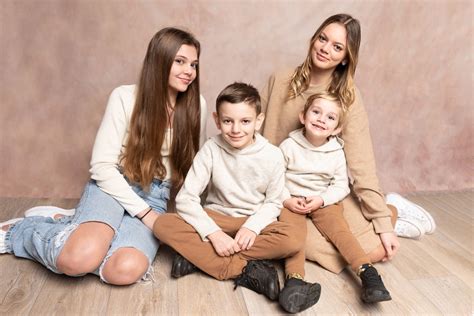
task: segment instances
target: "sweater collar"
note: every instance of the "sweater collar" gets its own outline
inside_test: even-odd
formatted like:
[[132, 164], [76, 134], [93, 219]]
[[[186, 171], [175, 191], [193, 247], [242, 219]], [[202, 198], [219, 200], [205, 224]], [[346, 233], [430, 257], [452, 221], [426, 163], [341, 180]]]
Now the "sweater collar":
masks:
[[331, 136], [328, 142], [318, 147], [311, 144], [306, 138], [303, 133], [303, 128], [293, 131], [288, 136], [298, 144], [304, 148], [312, 151], [325, 152], [329, 152], [339, 150], [343, 148], [344, 144], [343, 140], [336, 136]]

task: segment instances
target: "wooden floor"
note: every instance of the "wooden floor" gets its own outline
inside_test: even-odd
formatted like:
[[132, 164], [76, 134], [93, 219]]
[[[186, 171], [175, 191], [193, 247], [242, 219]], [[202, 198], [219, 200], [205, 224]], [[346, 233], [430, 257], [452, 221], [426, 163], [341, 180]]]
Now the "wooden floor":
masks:
[[[437, 222], [438, 228], [434, 234], [425, 236], [419, 241], [401, 239], [401, 250], [393, 262], [376, 265], [393, 297], [393, 301], [367, 306], [359, 300], [359, 283], [346, 268], [339, 276], [326, 271], [315, 264], [307, 261], [307, 280], [322, 283], [321, 301], [301, 315], [383, 314], [410, 315], [434, 315], [439, 314], [472, 315], [474, 278], [473, 239], [474, 191], [411, 195], [410, 199], [429, 210]], [[264, 297], [244, 288], [233, 289], [232, 281], [220, 282], [200, 273], [193, 274], [177, 280], [169, 277], [172, 252], [168, 247], [162, 247], [154, 263], [154, 282], [143, 283], [124, 287], [119, 287], [102, 284], [96, 276], [91, 275], [75, 278], [55, 274], [30, 260], [18, 259], [11, 255], [0, 255], [0, 315], [221, 315], [258, 315], [283, 314], [277, 303], [268, 301]], [[27, 199], [0, 198], [0, 221], [21, 216], [24, 210], [32, 206], [52, 204], [64, 207], [74, 207], [76, 200]]]

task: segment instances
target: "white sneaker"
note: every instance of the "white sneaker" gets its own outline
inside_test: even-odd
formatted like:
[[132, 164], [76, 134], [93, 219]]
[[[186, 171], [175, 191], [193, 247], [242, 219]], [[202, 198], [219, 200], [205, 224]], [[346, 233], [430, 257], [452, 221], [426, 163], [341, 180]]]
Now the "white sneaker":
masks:
[[3, 254], [9, 252], [6, 245], [5, 240], [7, 232], [8, 231], [3, 230], [2, 227], [5, 226], [13, 224], [19, 221], [23, 220], [23, 218], [16, 218], [0, 223], [0, 254]]
[[408, 221], [412, 219], [416, 219], [423, 227], [427, 235], [435, 232], [436, 226], [435, 222], [432, 216], [424, 209], [418, 205], [406, 199], [400, 195], [396, 193], [390, 193], [386, 195], [386, 203], [396, 207], [398, 211], [398, 218], [402, 218]]
[[397, 219], [394, 230], [397, 235], [397, 236], [406, 238], [417, 239], [421, 239], [421, 238], [425, 233], [425, 231], [421, 223], [417, 220], [412, 218], [408, 220], [403, 218], [397, 218]]
[[54, 216], [59, 214], [65, 216], [71, 216], [75, 214], [75, 209], [65, 209], [53, 206], [36, 206], [25, 211], [25, 217], [40, 216], [45, 217], [49, 217], [55, 220]]

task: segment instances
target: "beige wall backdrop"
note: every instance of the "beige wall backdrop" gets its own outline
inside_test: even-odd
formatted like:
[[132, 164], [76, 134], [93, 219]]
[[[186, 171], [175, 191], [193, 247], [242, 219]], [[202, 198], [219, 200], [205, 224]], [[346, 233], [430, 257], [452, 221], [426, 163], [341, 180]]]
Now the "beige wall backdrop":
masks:
[[[0, 167], [1, 171], [0, 196], [53, 197], [78, 198], [87, 179], [91, 149], [110, 92], [116, 86], [136, 82], [148, 42], [155, 32], [165, 26], [183, 27], [195, 33], [203, 48], [200, 61], [202, 92], [212, 110], [217, 93], [227, 84], [237, 80], [249, 82], [261, 89], [271, 73], [280, 68], [298, 65], [305, 56], [310, 36], [327, 16], [343, 12], [351, 14], [360, 19], [363, 35], [356, 79], [368, 111], [381, 184], [384, 190], [405, 192], [466, 189], [473, 187], [473, 64], [473, 5], [472, 1], [402, 0], [385, 1], [253, 0], [158, 1], [48, 0], [1, 0], [0, 5]], [[207, 128], [210, 134], [217, 133], [210, 120]]]

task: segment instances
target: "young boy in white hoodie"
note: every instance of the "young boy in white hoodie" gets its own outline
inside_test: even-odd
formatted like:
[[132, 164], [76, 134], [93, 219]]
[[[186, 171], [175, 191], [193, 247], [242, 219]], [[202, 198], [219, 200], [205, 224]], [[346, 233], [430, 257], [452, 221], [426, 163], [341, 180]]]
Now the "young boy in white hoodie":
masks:
[[[291, 217], [300, 216], [282, 208], [285, 169], [282, 152], [257, 133], [265, 117], [261, 112], [260, 97], [257, 90], [253, 86], [242, 83], [234, 83], [225, 88], [218, 96], [216, 102], [215, 122], [221, 133], [209, 139], [197, 154], [176, 199], [177, 214], [164, 214], [157, 219], [153, 229], [156, 237], [176, 250], [178, 254], [174, 258], [172, 272], [173, 277], [180, 277], [199, 269], [219, 280], [234, 279], [235, 284], [247, 287], [274, 300], [279, 299], [280, 287], [275, 267], [262, 259], [279, 259], [289, 257], [303, 250], [306, 232], [301, 233], [300, 228], [292, 223]], [[320, 295], [320, 285], [304, 282], [304, 286], [287, 289], [292, 294], [288, 299], [294, 303], [294, 297], [298, 296], [298, 312], [316, 303]], [[291, 264], [285, 267], [288, 273], [304, 273], [304, 265], [302, 271], [292, 269]], [[208, 192], [203, 208], [200, 197], [207, 187]], [[276, 221], [279, 216], [284, 217], [286, 221]]]
[[[342, 201], [350, 191], [342, 140], [336, 136], [341, 132], [346, 110], [340, 100], [333, 94], [327, 92], [313, 95], [309, 97], [299, 118], [304, 127], [290, 133], [289, 138], [282, 142], [280, 147], [285, 158], [286, 168], [286, 190], [283, 205], [291, 211], [302, 216], [298, 220], [299, 225], [307, 225], [301, 218], [310, 217], [313, 223], [318, 229], [338, 250], [354, 271], [362, 279], [362, 292], [361, 297], [364, 302], [372, 303], [391, 299], [377, 271], [371, 264], [370, 259], [351, 232], [343, 214]], [[304, 255], [296, 255], [286, 260], [293, 261], [292, 265], [300, 266], [304, 265]], [[285, 298], [285, 288], [279, 298]]]

